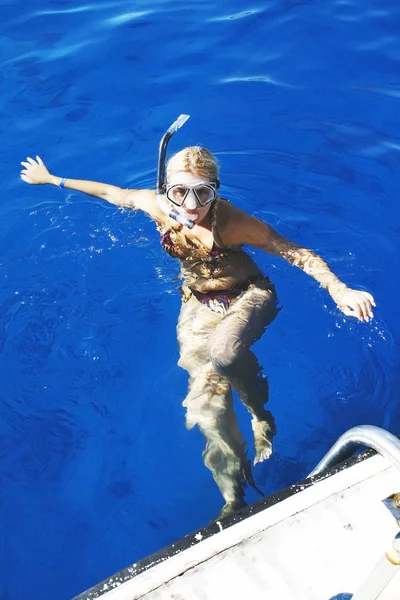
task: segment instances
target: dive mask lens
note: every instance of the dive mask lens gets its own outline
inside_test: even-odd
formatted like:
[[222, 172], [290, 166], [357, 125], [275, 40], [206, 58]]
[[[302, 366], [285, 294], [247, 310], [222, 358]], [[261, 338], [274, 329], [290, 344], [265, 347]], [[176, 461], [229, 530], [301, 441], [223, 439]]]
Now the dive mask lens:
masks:
[[216, 192], [215, 187], [211, 184], [194, 186], [193, 191], [201, 207], [202, 206], [206, 206], [214, 200], [216, 196]]
[[184, 203], [186, 198], [189, 191], [187, 187], [180, 185], [174, 185], [172, 186], [167, 186], [166, 191], [166, 195], [168, 199], [173, 203], [178, 206], [182, 206]]
[[194, 194], [198, 204], [202, 207], [206, 206], [214, 200], [216, 196], [216, 184], [211, 183], [209, 184], [198, 184], [195, 186], [188, 186], [177, 184], [171, 186], [167, 186], [166, 191], [167, 198], [176, 205], [182, 207], [191, 191]]

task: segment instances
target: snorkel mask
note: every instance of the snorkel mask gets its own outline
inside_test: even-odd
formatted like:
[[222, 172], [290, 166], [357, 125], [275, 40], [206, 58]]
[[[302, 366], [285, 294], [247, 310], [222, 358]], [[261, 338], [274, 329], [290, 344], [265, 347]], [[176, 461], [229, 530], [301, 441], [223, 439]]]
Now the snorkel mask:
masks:
[[190, 195], [193, 194], [193, 199], [196, 205], [200, 207], [204, 207], [209, 205], [216, 197], [217, 193], [216, 190], [218, 185], [214, 182], [203, 181], [191, 186], [180, 184], [167, 185], [165, 192], [169, 201], [179, 207], [183, 206]]
[[156, 189], [156, 195], [158, 203], [162, 211], [169, 217], [181, 224], [191, 229], [195, 223], [177, 210], [176, 208], [169, 205], [164, 196], [165, 190], [164, 181], [165, 183], [165, 167], [167, 146], [171, 138], [177, 131], [190, 117], [190, 115], [182, 114], [178, 118], [167, 130], [160, 141], [159, 150]]

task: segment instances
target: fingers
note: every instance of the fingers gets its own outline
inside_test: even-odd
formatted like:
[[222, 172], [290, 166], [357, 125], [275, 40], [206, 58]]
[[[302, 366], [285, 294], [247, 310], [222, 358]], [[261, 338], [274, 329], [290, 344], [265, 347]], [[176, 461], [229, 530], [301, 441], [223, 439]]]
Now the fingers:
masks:
[[27, 157], [26, 161], [21, 162], [21, 165], [26, 166], [24, 167], [28, 168], [32, 166], [36, 167], [39, 165], [43, 165], [43, 161], [37, 155], [36, 160], [36, 161], [30, 157]]
[[361, 321], [363, 321], [364, 320], [362, 307], [360, 303], [359, 302], [356, 306], [355, 311], [357, 318]]
[[356, 318], [362, 322], [365, 320], [369, 320], [368, 318], [364, 316], [364, 313], [362, 308], [360, 305], [356, 305], [354, 309], [349, 307], [345, 307], [341, 308], [341, 311], [347, 316], [353, 317]]
[[369, 308], [367, 302], [363, 301], [364, 302], [360, 302], [361, 319], [360, 320], [364, 321], [364, 320], [368, 322], [369, 320]]
[[363, 311], [363, 315], [366, 320], [368, 321], [374, 317], [372, 309], [372, 306], [376, 306], [373, 296], [367, 292], [363, 292], [363, 297], [361, 302]]
[[366, 308], [366, 317], [367, 321], [372, 320], [374, 316], [372, 310], [371, 304], [368, 300]]
[[371, 304], [369, 300], [361, 300], [359, 304], [359, 318], [361, 321], [365, 321], [369, 322], [370, 319], [373, 319], [374, 316], [372, 311]]
[[47, 171], [46, 167], [44, 166], [43, 162], [39, 156], [36, 156], [36, 160], [30, 157], [27, 157], [26, 160], [21, 162], [22, 167], [25, 167], [21, 170], [20, 175], [21, 179], [27, 183], [34, 184], [42, 183], [42, 173]]
[[355, 317], [362, 322], [366, 321], [367, 322], [374, 317], [372, 309], [371, 297], [373, 301], [373, 298], [370, 294], [362, 292], [357, 292], [357, 297], [351, 297], [346, 300], [346, 304], [339, 307], [343, 313], [347, 316]]
[[356, 304], [355, 308], [355, 312], [358, 319], [363, 322], [364, 321], [369, 321], [369, 310], [367, 302], [362, 299], [359, 299]]
[[364, 292], [365, 296], [367, 297], [371, 304], [371, 305], [375, 307], [376, 305], [374, 298], [370, 293], [366, 292]]

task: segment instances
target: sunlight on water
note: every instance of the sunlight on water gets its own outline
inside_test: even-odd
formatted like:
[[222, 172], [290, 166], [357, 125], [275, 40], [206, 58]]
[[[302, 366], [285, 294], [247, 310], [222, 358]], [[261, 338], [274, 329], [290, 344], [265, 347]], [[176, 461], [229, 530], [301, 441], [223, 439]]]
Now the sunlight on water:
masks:
[[[37, 11], [31, 15], [32, 18], [36, 17], [52, 15], [65, 14], [72, 14], [84, 12], [91, 12], [97, 8], [92, 5], [85, 5], [76, 7], [69, 8], [49, 10], [43, 10]], [[111, 6], [109, 3], [106, 7]]]
[[104, 20], [104, 24], [115, 26], [121, 25], [128, 22], [132, 21], [136, 19], [139, 19], [144, 16], [150, 15], [154, 12], [151, 10], [147, 11], [142, 11], [125, 13], [114, 17], [109, 17], [108, 19]]
[[220, 84], [221, 83], [252, 82], [261, 82], [283, 87], [293, 87], [288, 84], [277, 80], [269, 76], [265, 75], [255, 75], [251, 76], [249, 75], [247, 76], [226, 77], [220, 80]]
[[83, 12], [92, 13], [96, 11], [100, 11], [109, 9], [109, 8], [113, 9], [117, 6], [126, 4], [125, 1], [117, 1], [113, 2], [106, 2], [104, 3], [100, 2], [94, 3], [78, 6], [65, 8], [40, 10], [30, 14], [31, 18], [43, 16], [49, 16], [62, 14], [65, 15], [79, 13]]

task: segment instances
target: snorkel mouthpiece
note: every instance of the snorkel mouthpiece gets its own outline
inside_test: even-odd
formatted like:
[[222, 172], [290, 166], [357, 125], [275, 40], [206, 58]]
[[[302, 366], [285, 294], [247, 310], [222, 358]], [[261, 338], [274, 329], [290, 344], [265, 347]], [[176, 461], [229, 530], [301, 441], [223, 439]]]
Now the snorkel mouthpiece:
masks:
[[190, 117], [191, 115], [181, 114], [167, 130], [160, 141], [159, 150], [156, 189], [156, 194], [159, 205], [162, 211], [169, 217], [183, 225], [191, 229], [194, 225], [194, 222], [183, 215], [177, 210], [169, 205], [164, 196], [165, 167], [167, 146], [172, 136], [177, 132], [179, 128], [183, 126]]
[[165, 205], [165, 209], [160, 205], [163, 212], [176, 221], [181, 224], [191, 229], [193, 228], [195, 223], [191, 220], [183, 215], [176, 209], [173, 207], [169, 207], [164, 199], [162, 199], [162, 203]]

